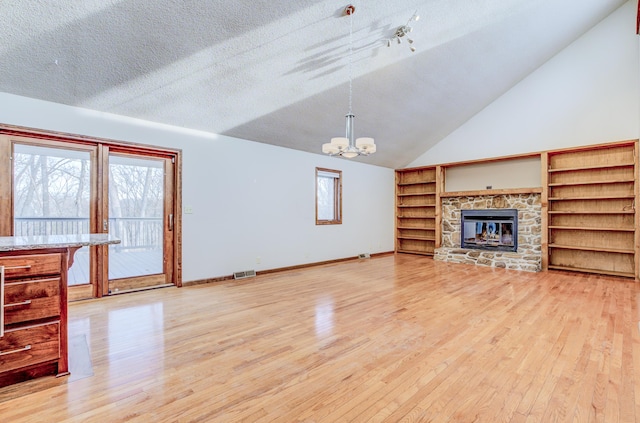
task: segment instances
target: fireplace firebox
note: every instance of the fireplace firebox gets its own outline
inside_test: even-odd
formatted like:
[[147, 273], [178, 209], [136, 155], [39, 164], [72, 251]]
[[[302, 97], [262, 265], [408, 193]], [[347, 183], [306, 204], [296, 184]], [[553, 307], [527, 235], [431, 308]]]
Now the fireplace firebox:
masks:
[[482, 209], [480, 210], [461, 210], [461, 247], [465, 248], [489, 250], [504, 251], [517, 251], [518, 217], [518, 209]]

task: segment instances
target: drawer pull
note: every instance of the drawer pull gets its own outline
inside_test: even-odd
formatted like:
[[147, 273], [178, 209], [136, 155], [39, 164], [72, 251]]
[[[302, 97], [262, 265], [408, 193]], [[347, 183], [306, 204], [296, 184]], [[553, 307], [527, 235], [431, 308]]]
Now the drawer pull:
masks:
[[15, 303], [5, 304], [4, 306], [5, 308], [8, 307], [18, 306], [27, 305], [31, 304], [32, 300], [26, 300], [26, 301]]
[[31, 269], [32, 266], [30, 265], [22, 265], [18, 266], [5, 266], [5, 271], [8, 270], [14, 270], [23, 269], [27, 270]]
[[0, 351], [0, 356], [4, 356], [7, 355], [21, 352], [30, 350], [31, 349], [31, 345], [26, 345], [25, 347], [14, 350], [6, 351]]

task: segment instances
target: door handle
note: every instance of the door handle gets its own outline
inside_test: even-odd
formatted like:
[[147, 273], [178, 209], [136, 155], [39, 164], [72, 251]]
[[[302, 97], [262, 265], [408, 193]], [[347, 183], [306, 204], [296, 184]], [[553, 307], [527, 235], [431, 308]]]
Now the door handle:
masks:
[[107, 219], [103, 219], [103, 231], [108, 231], [108, 221]]
[[169, 214], [168, 219], [168, 229], [169, 231], [173, 231], [174, 221], [174, 216], [173, 214]]

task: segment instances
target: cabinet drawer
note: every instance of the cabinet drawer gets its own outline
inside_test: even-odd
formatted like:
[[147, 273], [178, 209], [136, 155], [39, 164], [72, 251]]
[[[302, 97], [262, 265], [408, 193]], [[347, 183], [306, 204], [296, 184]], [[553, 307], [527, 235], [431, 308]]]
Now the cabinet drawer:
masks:
[[4, 311], [5, 325], [52, 317], [56, 317], [60, 315], [60, 278], [51, 278], [26, 281], [8, 282], [5, 285], [5, 292]]
[[11, 279], [24, 278], [29, 277], [47, 275], [55, 275], [61, 273], [61, 254], [57, 253], [41, 254], [0, 257], [0, 266], [5, 266], [5, 279]]
[[59, 322], [32, 326], [23, 328], [6, 330], [3, 337], [0, 340], [0, 372], [15, 370], [24, 367], [45, 362], [59, 359], [60, 355], [60, 333]]

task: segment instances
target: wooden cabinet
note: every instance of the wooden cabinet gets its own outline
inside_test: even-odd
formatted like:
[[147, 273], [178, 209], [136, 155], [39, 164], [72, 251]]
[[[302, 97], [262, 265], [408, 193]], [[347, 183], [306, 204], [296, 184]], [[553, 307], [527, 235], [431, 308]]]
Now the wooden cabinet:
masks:
[[66, 297], [68, 252], [66, 248], [41, 250], [8, 252], [0, 253], [0, 264], [4, 269], [2, 312], [3, 333], [0, 337], [0, 387], [31, 378], [48, 374], [64, 375], [68, 373], [67, 344], [67, 306]]
[[572, 270], [629, 277], [636, 277], [636, 211], [637, 150], [636, 141], [614, 145], [548, 153], [548, 216], [548, 268], [553, 269]]
[[395, 248], [396, 252], [433, 255], [436, 237], [436, 167], [428, 168], [406, 169], [396, 171], [396, 231]]

